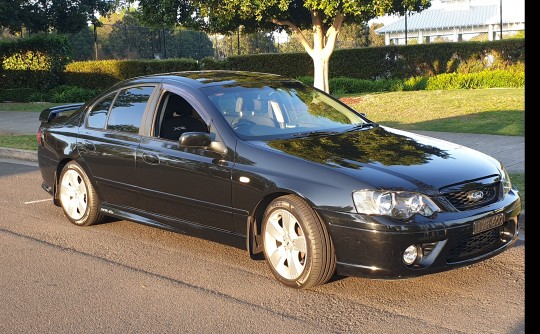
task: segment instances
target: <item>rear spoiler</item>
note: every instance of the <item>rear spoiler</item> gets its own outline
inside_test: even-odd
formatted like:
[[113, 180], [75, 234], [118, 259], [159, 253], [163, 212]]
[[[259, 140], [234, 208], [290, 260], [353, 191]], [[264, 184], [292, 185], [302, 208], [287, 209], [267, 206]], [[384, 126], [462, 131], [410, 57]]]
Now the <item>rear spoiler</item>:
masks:
[[80, 107], [84, 105], [84, 103], [73, 103], [75, 104], [62, 105], [49, 108], [45, 109], [41, 112], [39, 116], [39, 120], [42, 122], [49, 122], [55, 118], [60, 115], [69, 115], [80, 108]]

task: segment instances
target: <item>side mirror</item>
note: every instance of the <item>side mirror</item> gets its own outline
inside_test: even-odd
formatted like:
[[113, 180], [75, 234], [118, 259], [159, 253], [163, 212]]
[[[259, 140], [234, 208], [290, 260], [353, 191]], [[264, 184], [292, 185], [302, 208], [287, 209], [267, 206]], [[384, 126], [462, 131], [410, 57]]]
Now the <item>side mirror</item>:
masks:
[[198, 147], [205, 148], [209, 146], [212, 142], [211, 138], [209, 133], [203, 132], [186, 132], [181, 135], [179, 139], [180, 146], [189, 147]]

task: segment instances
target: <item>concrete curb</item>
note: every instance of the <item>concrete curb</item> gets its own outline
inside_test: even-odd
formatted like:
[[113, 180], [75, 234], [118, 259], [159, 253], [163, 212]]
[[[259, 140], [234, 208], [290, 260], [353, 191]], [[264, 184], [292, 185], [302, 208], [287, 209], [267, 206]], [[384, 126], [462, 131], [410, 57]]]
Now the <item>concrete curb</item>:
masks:
[[0, 157], [5, 158], [13, 159], [17, 159], [37, 162], [38, 160], [36, 151], [28, 150], [15, 149], [9, 148], [0, 147]]

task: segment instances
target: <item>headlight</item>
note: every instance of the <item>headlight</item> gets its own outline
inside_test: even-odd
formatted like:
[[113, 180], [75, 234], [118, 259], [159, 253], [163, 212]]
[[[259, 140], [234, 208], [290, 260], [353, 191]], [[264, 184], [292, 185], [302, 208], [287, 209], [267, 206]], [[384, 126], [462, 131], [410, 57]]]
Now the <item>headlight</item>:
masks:
[[435, 212], [440, 210], [436, 204], [427, 197], [418, 193], [385, 191], [362, 190], [353, 192], [353, 200], [358, 213], [369, 214], [386, 215], [398, 219], [406, 219], [417, 213], [426, 217], [430, 216]]
[[503, 194], [506, 195], [511, 190], [512, 186], [511, 180], [509, 175], [507, 171], [503, 167], [503, 172], [501, 177], [501, 181], [503, 188]]

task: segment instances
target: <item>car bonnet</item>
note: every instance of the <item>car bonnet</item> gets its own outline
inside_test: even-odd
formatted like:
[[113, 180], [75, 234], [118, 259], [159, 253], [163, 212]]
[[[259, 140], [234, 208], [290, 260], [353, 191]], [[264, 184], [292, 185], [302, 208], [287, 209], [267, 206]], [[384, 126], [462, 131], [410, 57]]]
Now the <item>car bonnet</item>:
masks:
[[[388, 189], [397, 187], [408, 183], [420, 188], [430, 188], [434, 190], [444, 186], [500, 175], [502, 166], [498, 161], [488, 155], [461, 145], [425, 136], [381, 126], [349, 132], [311, 137], [273, 140], [258, 143], [258, 145], [266, 146], [284, 154], [322, 165], [353, 176], [369, 183], [375, 186]], [[402, 182], [396, 182], [398, 178]]]

